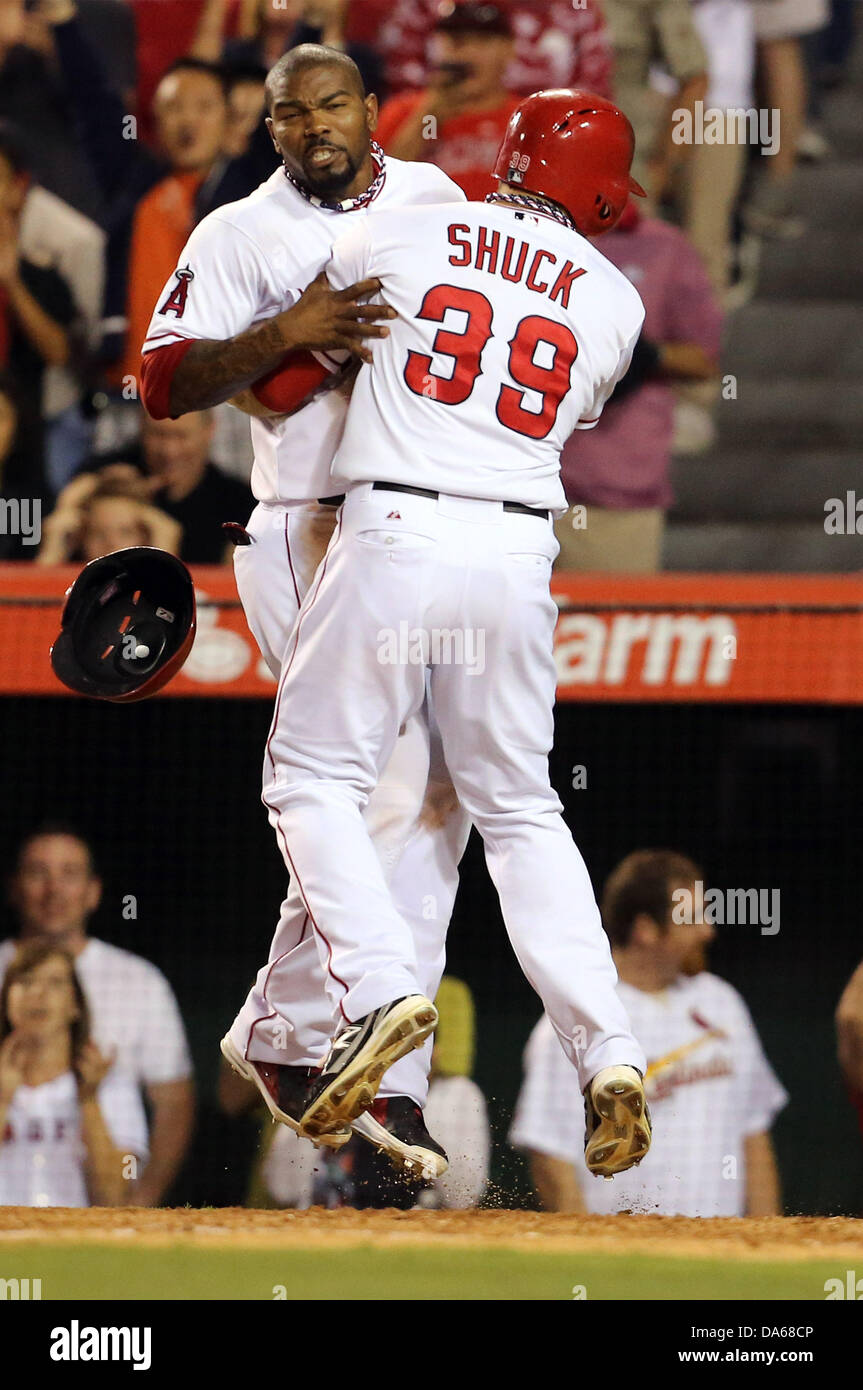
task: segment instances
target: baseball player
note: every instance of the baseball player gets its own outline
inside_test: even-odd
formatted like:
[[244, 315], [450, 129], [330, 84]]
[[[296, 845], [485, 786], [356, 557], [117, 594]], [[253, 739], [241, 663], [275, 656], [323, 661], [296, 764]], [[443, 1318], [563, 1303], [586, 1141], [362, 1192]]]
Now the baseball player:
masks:
[[[344, 423], [346, 399], [335, 389], [295, 409], [313, 388], [336, 373], [347, 354], [369, 357], [363, 338], [383, 337], [390, 310], [357, 302], [378, 284], [371, 279], [333, 293], [322, 273], [337, 237], [371, 209], [465, 201], [460, 190], [435, 166], [388, 159], [372, 139], [377, 109], [351, 60], [335, 50], [305, 44], [282, 57], [267, 77], [268, 126], [282, 164], [252, 196], [214, 211], [196, 227], [157, 306], [144, 347], [142, 378], [145, 406], [156, 418], [198, 410], [229, 399], [251, 400], [256, 508], [234, 554], [237, 585], [251, 629], [272, 672], [277, 677], [298, 609], [332, 533], [339, 499], [330, 468]], [[434, 997], [443, 968], [444, 942], [469, 824], [457, 806], [434, 734], [421, 713], [410, 719], [368, 809], [369, 829], [402, 914], [414, 926], [423, 967], [423, 988]], [[257, 1086], [275, 1118], [295, 1129], [304, 1108], [311, 1074], [329, 1045], [333, 1024], [308, 913], [294, 885], [282, 906], [271, 952], [221, 1048], [234, 1068]], [[393, 1069], [374, 1114], [360, 1118], [355, 1128], [402, 1165], [436, 1178], [447, 1167], [444, 1153], [426, 1132], [420, 1111], [426, 1095], [430, 1046]], [[325, 1141], [337, 1146], [351, 1137], [346, 1128]]]
[[[424, 703], [427, 675], [446, 760], [460, 802], [480, 832], [512, 945], [580, 1079], [588, 1112], [587, 1164], [608, 1177], [641, 1160], [651, 1141], [641, 1076], [646, 1064], [615, 991], [616, 975], [588, 876], [549, 781], [547, 760], [553, 739], [555, 605], [548, 588], [556, 546], [552, 522], [566, 507], [559, 471], [559, 452], [574, 428], [591, 428], [628, 364], [644, 318], [643, 304], [631, 284], [586, 238], [616, 224], [631, 190], [632, 128], [618, 107], [587, 92], [554, 90], [528, 97], [514, 113], [494, 171], [501, 183], [487, 203], [392, 210], [358, 220], [335, 245], [327, 275], [336, 288], [373, 275], [398, 316], [357, 377], [334, 470], [349, 486], [332, 543], [301, 608], [284, 662], [267, 750], [271, 769], [263, 795], [288, 865], [306, 904], [332, 1001], [344, 1018], [301, 1121], [303, 1132], [315, 1138], [340, 1129], [369, 1105], [388, 1066], [426, 1037], [435, 1020], [408, 925], [395, 907], [361, 811], [392, 753], [400, 728]], [[351, 697], [346, 700], [339, 673], [349, 673]]]

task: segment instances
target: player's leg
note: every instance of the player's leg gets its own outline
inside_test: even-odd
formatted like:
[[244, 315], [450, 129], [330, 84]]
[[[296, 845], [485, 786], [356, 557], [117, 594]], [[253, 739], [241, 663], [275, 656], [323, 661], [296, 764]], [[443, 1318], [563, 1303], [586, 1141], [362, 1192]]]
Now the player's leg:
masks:
[[[557, 612], [547, 584], [556, 546], [551, 525], [536, 518], [505, 512], [496, 536], [486, 528], [472, 543], [486, 542], [471, 585], [454, 582], [450, 623], [461, 622], [482, 638], [483, 664], [440, 664], [432, 674], [432, 698], [452, 776], [461, 801], [483, 838], [489, 871], [498, 892], [507, 931], [526, 976], [539, 995], [584, 1088], [602, 1068], [622, 1064], [645, 1070], [645, 1060], [615, 990], [616, 973], [586, 868], [561, 815], [562, 808], [548, 777], [548, 757], [553, 741], [553, 708], [556, 680], [552, 641]], [[450, 565], [457, 581], [465, 543], [455, 525], [448, 532]]]
[[[446, 935], [458, 885], [458, 865], [467, 842], [470, 824], [457, 801], [447, 769], [439, 758], [436, 771], [434, 755], [426, 804], [389, 882], [394, 902], [411, 929], [417, 955], [417, 978], [421, 991], [430, 999], [436, 999], [445, 963]], [[422, 1112], [427, 1098], [434, 1040], [430, 1037], [422, 1047], [410, 1052], [385, 1071], [374, 1106], [352, 1122], [352, 1129], [377, 1147], [385, 1150], [397, 1165], [410, 1174], [433, 1180], [447, 1170], [446, 1150], [428, 1132]]]
[[[459, 807], [442, 757], [439, 734], [433, 734], [431, 767], [426, 709], [406, 723], [385, 771], [366, 808], [365, 819], [397, 907], [410, 925], [416, 948], [419, 984], [423, 993], [433, 998], [444, 969], [446, 933], [458, 885], [458, 866], [469, 832], [469, 822]], [[246, 1059], [277, 1064], [317, 1066], [330, 1043], [332, 1020], [322, 972], [307, 913], [296, 885], [290, 886], [268, 957], [231, 1029], [232, 1041]], [[431, 1043], [397, 1063], [387, 1075], [382, 1096], [407, 1096], [422, 1107], [427, 1090]]]
[[[310, 933], [306, 911], [298, 890], [292, 885], [284, 900], [266, 964], [262, 966], [229, 1032], [230, 1044], [243, 1060], [306, 1068], [317, 1064], [330, 1042], [331, 1020], [318, 953]], [[265, 661], [277, 679], [301, 602], [334, 529], [336, 509], [312, 503], [296, 507], [258, 505], [246, 528], [252, 544], [236, 546], [234, 556], [235, 578], [246, 618]]]
[[[440, 735], [428, 699], [417, 719], [425, 734], [428, 748], [425, 795], [395, 864], [387, 876], [395, 908], [409, 925], [416, 950], [418, 979], [422, 993], [434, 1000], [445, 966], [446, 938], [459, 884], [458, 868], [470, 833], [470, 820], [459, 805], [444, 758]], [[431, 1039], [421, 1048], [410, 1053], [388, 1070], [380, 1086], [380, 1097], [408, 1096], [422, 1108], [427, 1097], [432, 1048]], [[403, 781], [410, 779], [410, 726], [400, 737], [392, 759], [369, 804], [365, 819], [376, 839], [371, 813], [384, 782], [392, 781], [395, 772]]]
[[[297, 883], [309, 914], [336, 1019], [355, 1020], [402, 996], [418, 993], [416, 954], [408, 926], [394, 908], [382, 866], [363, 819], [364, 808], [393, 751], [402, 725], [421, 708], [426, 693], [423, 660], [401, 660], [399, 620], [415, 626], [434, 567], [434, 535], [403, 534], [389, 543], [381, 528], [383, 509], [350, 495], [342, 510], [339, 537], [331, 547], [300, 612], [278, 692], [264, 766], [264, 799], [288, 868]], [[349, 672], [349, 684], [337, 679], [337, 672]]]
[[[458, 867], [470, 826], [457, 805], [441, 752], [439, 736], [433, 739], [432, 769], [429, 773], [428, 732], [424, 713], [407, 721], [386, 770], [367, 807], [366, 819], [388, 877], [415, 935], [421, 991], [433, 998], [443, 970], [445, 936], [458, 884]], [[270, 955], [232, 1029], [233, 1046], [247, 1058], [296, 1066], [318, 1062], [332, 1025], [324, 1001], [320, 965], [312, 949], [307, 917], [294, 892], [285, 903]], [[382, 1097], [395, 1099], [405, 1112], [400, 1121], [393, 1114], [385, 1117], [388, 1134], [370, 1133], [365, 1137], [384, 1146], [394, 1161], [427, 1167], [429, 1138], [414, 1107], [425, 1103], [431, 1044], [392, 1067]], [[289, 518], [269, 518], [268, 568], [286, 574], [285, 558], [290, 557], [291, 584], [302, 589], [320, 553], [320, 539], [306, 509], [299, 509]], [[432, 1140], [432, 1161], [439, 1164], [442, 1152]], [[281, 612], [289, 606], [289, 593], [281, 595]], [[265, 576], [257, 588], [269, 598]], [[243, 596], [257, 592], [247, 580]], [[270, 612], [270, 631], [279, 615]]]
[[332, 1030], [331, 1014], [316, 944], [311, 933], [308, 915], [298, 889], [292, 883], [281, 906], [279, 920], [266, 964], [260, 968], [246, 998], [229, 1031], [233, 1045], [245, 1060], [279, 1065], [309, 1067], [317, 1065], [328, 1048]]
[[258, 503], [245, 529], [252, 543], [234, 547], [235, 579], [247, 622], [265, 661], [277, 681], [280, 675], [282, 656], [293, 628], [300, 605], [329, 542], [335, 524], [336, 508], [313, 503], [290, 507]]
[[[366, 808], [366, 819], [388, 879], [416, 938], [421, 989], [433, 996], [442, 973], [445, 937], [458, 883], [458, 867], [469, 827], [454, 798], [440, 749], [439, 735], [434, 735], [431, 772], [426, 711], [406, 722], [388, 765]], [[332, 1023], [320, 964], [302, 899], [294, 886], [283, 903], [271, 950], [229, 1032], [233, 1047], [246, 1061], [304, 1067], [317, 1065], [328, 1045]], [[258, 507], [249, 524], [252, 546], [238, 547], [235, 559], [238, 586], [251, 627], [271, 668], [278, 669], [295, 617], [298, 596], [304, 595], [330, 537], [335, 511], [310, 505], [293, 509]], [[383, 1095], [389, 1097], [403, 1096], [422, 1106], [427, 1093], [431, 1043], [396, 1064]]]

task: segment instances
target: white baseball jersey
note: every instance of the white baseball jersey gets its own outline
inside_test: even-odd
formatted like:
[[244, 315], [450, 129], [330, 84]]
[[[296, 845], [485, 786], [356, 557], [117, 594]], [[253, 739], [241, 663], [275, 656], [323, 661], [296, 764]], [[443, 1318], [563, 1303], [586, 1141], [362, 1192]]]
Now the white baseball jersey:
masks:
[[399, 313], [387, 339], [374, 343], [374, 361], [360, 370], [333, 473], [349, 482], [394, 481], [461, 496], [508, 501], [562, 513], [567, 507], [559, 473], [559, 453], [574, 429], [594, 426], [611, 391], [627, 369], [644, 317], [643, 303], [629, 280], [585, 239], [552, 216], [498, 203], [374, 212], [355, 222], [335, 246], [327, 277], [339, 289], [370, 275], [382, 279], [381, 297]]
[[[115, 1054], [114, 1072], [122, 1073], [138, 1086], [185, 1079], [193, 1073], [182, 1020], [176, 999], [166, 978], [154, 964], [139, 956], [96, 938], [91, 938], [75, 960], [75, 969], [83, 989], [90, 1013], [92, 1038], [102, 1051]], [[0, 943], [0, 981], [19, 944], [11, 939]]]
[[[82, 1207], [90, 1204], [84, 1173], [85, 1148], [81, 1135], [80, 1114], [75, 1077], [71, 1071], [36, 1087], [19, 1086], [7, 1110], [0, 1153], [0, 1205]], [[145, 1163], [147, 1158], [147, 1129], [135, 1088], [129, 1081], [111, 1072], [97, 1089], [100, 1109], [113, 1143], [122, 1154], [133, 1155]]]
[[[349, 222], [362, 219], [368, 206], [379, 208], [423, 203], [464, 202], [464, 194], [442, 171], [429, 164], [404, 162], [386, 157], [372, 201], [356, 200], [335, 211], [305, 198], [288, 179], [281, 167], [250, 196], [214, 210], [196, 226], [153, 314], [142, 352], [187, 339], [226, 340], [289, 308], [327, 264], [333, 244]], [[250, 420], [255, 459], [251, 480], [254, 497], [263, 502], [299, 502], [334, 494], [330, 468], [343, 428], [347, 403], [338, 392], [329, 392], [287, 418]], [[324, 354], [315, 354], [330, 367], [338, 367], [338, 361]]]
[[649, 994], [620, 981], [617, 989], [648, 1060], [645, 1087], [653, 1122], [652, 1148], [640, 1165], [607, 1182], [588, 1173], [583, 1160], [584, 1107], [576, 1076], [546, 1016], [534, 1027], [525, 1052], [525, 1075], [509, 1140], [514, 1145], [572, 1162], [589, 1212], [603, 1213], [623, 1211], [704, 1217], [745, 1215], [746, 1183], [744, 1139], [768, 1130], [789, 1098], [766, 1058], [747, 1007], [732, 985], [705, 971], [694, 977], [679, 977], [669, 989]]

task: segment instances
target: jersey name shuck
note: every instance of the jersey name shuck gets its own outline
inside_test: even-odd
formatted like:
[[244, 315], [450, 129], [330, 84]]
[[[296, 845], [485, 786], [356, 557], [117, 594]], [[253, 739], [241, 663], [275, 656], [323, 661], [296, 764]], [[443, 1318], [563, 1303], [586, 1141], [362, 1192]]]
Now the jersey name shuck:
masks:
[[474, 229], [463, 223], [451, 223], [448, 228], [448, 242], [456, 249], [447, 259], [454, 268], [472, 267], [515, 283], [524, 283], [527, 289], [559, 302], [564, 309], [568, 309], [572, 284], [587, 272], [584, 267], [577, 267], [569, 258], [560, 265], [556, 254], [544, 248], [532, 249], [527, 242], [512, 236], [503, 237], [499, 230], [480, 225]]

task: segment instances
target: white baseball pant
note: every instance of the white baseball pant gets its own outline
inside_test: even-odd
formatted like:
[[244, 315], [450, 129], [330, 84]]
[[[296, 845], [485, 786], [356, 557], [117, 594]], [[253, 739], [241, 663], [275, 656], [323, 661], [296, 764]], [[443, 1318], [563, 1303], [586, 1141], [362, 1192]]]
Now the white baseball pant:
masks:
[[[366, 810], [366, 824], [394, 898], [413, 935], [424, 994], [435, 996], [444, 967], [446, 934], [458, 885], [458, 867], [471, 826], [456, 800], [442, 756], [440, 739], [424, 708], [408, 721]], [[292, 878], [268, 956], [229, 1032], [235, 1045], [248, 1059], [294, 1065], [316, 1065], [325, 1053], [333, 1035], [333, 1015], [325, 986], [325, 977], [302, 898]], [[254, 543], [234, 549], [236, 583], [249, 626], [271, 671], [277, 678], [300, 605], [335, 528], [336, 508], [312, 502], [285, 506], [258, 505], [246, 527]], [[380, 1095], [408, 1095], [422, 1106], [426, 1098], [432, 1044], [432, 1040], [390, 1069]], [[326, 683], [348, 703], [354, 698], [352, 671], [344, 668], [327, 676]], [[269, 760], [265, 757], [265, 779], [269, 779]]]
[[[500, 502], [398, 493], [361, 484], [348, 493], [332, 543], [301, 609], [283, 665], [268, 747], [269, 776], [263, 794], [290, 872], [303, 897], [331, 997], [345, 1019], [354, 1021], [392, 999], [424, 990], [421, 965], [409, 924], [393, 898], [363, 819], [363, 808], [393, 752], [401, 726], [418, 714], [426, 698], [426, 670], [446, 761], [459, 801], [482, 835], [489, 872], [498, 892], [508, 935], [526, 976], [539, 995], [583, 1086], [603, 1067], [616, 1064], [647, 1066], [615, 990], [617, 976], [584, 863], [563, 820], [548, 774], [556, 680], [553, 647], [556, 608], [549, 591], [550, 569], [558, 548], [550, 519], [505, 510]], [[341, 693], [349, 680], [352, 699]]]

